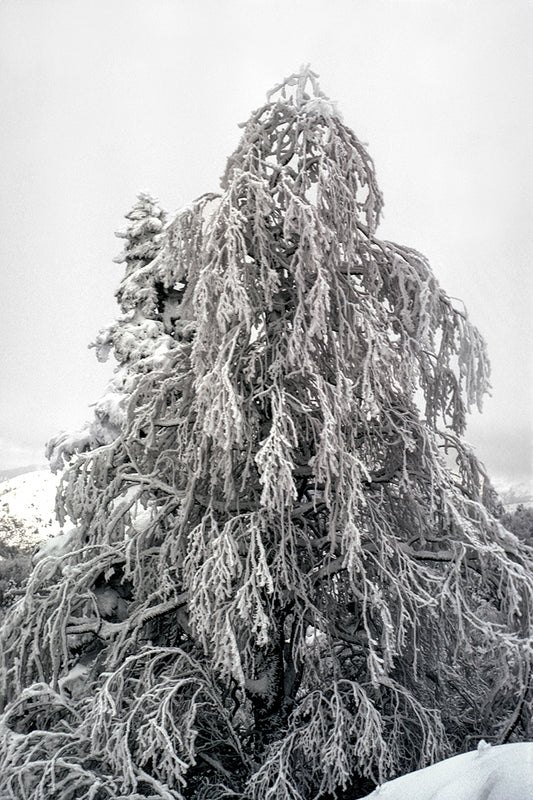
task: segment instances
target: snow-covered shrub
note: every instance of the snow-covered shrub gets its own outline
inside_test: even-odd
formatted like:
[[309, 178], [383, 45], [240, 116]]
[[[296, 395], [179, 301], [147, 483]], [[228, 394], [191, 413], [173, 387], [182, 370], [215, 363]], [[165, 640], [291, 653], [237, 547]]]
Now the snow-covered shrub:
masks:
[[17, 518], [7, 515], [0, 522], [0, 623], [4, 618], [7, 608], [11, 606], [23, 590], [31, 570], [31, 547], [17, 546], [9, 543], [13, 529], [19, 529], [22, 523]]
[[513, 511], [507, 511], [501, 516], [500, 521], [504, 526], [518, 537], [533, 546], [533, 507], [522, 504], [519, 504]]

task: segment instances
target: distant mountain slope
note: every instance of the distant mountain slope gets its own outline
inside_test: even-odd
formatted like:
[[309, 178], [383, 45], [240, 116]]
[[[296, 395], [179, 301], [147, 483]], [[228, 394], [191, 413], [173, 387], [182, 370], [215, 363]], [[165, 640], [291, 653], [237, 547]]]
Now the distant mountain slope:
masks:
[[502, 502], [507, 509], [520, 504], [529, 504], [533, 503], [533, 482], [530, 480], [519, 483], [513, 483], [495, 482], [495, 488], [499, 495]]
[[0, 470], [0, 483], [23, 474], [43, 470], [48, 471], [47, 464], [35, 464], [32, 465], [14, 468]]
[[57, 521], [54, 514], [55, 498], [59, 477], [44, 468], [13, 477], [0, 483], [0, 541], [9, 546], [26, 549], [32, 548], [41, 541], [61, 532], [61, 527]]

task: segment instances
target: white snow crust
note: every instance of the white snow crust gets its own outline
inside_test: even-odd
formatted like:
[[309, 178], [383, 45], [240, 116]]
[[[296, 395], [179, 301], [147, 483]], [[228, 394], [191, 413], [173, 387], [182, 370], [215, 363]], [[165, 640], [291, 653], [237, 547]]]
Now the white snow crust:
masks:
[[492, 747], [481, 740], [477, 750], [459, 755], [385, 783], [361, 800], [533, 800], [533, 742], [507, 744]]

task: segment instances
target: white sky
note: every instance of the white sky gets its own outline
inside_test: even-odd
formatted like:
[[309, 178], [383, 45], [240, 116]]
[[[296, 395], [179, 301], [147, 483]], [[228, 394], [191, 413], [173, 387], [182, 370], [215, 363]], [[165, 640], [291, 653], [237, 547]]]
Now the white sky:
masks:
[[206, 191], [216, 191], [227, 157], [239, 141], [239, 123], [264, 102], [266, 90], [307, 62], [319, 73], [322, 89], [338, 103], [346, 122], [369, 147], [385, 199], [385, 219], [377, 234], [424, 251], [445, 291], [462, 299], [488, 342], [493, 365], [493, 397], [486, 400], [484, 414], [473, 419], [467, 437], [496, 479], [525, 480], [532, 475], [533, 223], [533, 1], [519, 0], [150, 0], [0, 0], [0, 273], [2, 282], [0, 410], [0, 469], [42, 460], [43, 442], [60, 429], [76, 427], [89, 416], [88, 406], [103, 390], [111, 371], [97, 362], [87, 343], [117, 315], [113, 294], [122, 272], [111, 260], [122, 248], [114, 236], [139, 191], [150, 191], [172, 212]]

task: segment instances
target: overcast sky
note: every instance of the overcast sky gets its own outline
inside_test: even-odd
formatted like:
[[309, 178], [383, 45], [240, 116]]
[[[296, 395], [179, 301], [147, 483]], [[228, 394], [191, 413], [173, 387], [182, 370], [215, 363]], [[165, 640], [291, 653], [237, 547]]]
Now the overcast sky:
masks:
[[114, 234], [140, 191], [151, 191], [171, 213], [206, 191], [217, 191], [227, 157], [239, 141], [239, 123], [264, 102], [266, 90], [307, 62], [319, 73], [322, 89], [337, 102], [346, 122], [369, 147], [385, 199], [385, 218], [377, 234], [424, 251], [445, 291], [464, 300], [473, 321], [487, 338], [493, 366], [493, 397], [486, 400], [484, 414], [473, 417], [467, 437], [496, 480], [524, 481], [532, 475], [533, 231], [533, 2], [521, 0], [150, 0], [0, 0], [0, 265], [2, 284], [0, 403], [0, 469], [42, 461], [44, 441], [59, 430], [78, 427], [90, 414], [88, 406], [101, 394], [110, 375], [86, 346], [117, 315], [113, 294], [123, 270], [111, 260], [122, 249]]

